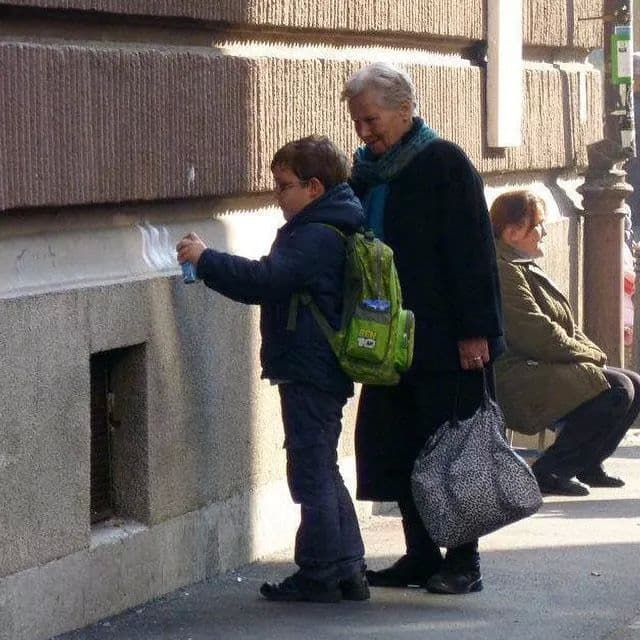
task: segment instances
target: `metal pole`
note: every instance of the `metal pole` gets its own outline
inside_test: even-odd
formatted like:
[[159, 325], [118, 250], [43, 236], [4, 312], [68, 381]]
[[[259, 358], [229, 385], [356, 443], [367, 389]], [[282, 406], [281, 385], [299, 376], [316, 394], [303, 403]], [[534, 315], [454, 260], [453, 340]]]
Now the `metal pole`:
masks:
[[604, 60], [605, 64], [604, 91], [604, 139], [588, 146], [589, 166], [586, 172], [584, 185], [578, 190], [583, 194], [584, 216], [584, 330], [607, 353], [610, 365], [624, 366], [623, 320], [623, 267], [624, 219], [628, 208], [624, 201], [633, 188], [625, 181], [626, 173], [621, 167], [624, 161], [633, 155], [634, 139], [632, 89], [633, 76], [630, 35], [631, 5], [629, 0], [604, 0]]
[[619, 168], [624, 159], [620, 147], [611, 141], [606, 139], [589, 146], [589, 167], [585, 174], [585, 182], [578, 190], [583, 194], [584, 219], [584, 332], [607, 353], [609, 365], [620, 367], [624, 365], [623, 324], [623, 275], [622, 252], [624, 233], [625, 197], [633, 190], [625, 180], [626, 172]]

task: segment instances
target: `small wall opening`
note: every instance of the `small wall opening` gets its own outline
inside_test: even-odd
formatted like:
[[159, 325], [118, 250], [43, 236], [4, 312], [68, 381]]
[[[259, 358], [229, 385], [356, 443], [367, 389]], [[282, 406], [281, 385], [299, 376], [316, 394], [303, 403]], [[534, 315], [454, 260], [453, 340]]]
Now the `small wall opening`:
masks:
[[91, 493], [90, 521], [92, 525], [116, 517], [147, 522], [149, 514], [148, 469], [148, 445], [146, 375], [146, 354], [145, 345], [137, 345], [92, 354], [90, 360], [91, 390]]

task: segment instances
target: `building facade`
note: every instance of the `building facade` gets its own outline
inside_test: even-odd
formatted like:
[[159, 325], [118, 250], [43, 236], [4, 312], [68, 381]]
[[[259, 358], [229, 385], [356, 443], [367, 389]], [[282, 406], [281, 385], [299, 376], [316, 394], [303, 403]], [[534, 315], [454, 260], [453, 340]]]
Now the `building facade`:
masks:
[[[523, 44], [523, 71], [506, 80], [522, 92], [521, 145], [507, 148], [489, 147], [486, 130], [491, 111], [484, 51], [492, 11], [499, 11], [499, 0], [0, 0], [0, 574], [0, 640], [43, 638], [84, 625], [184, 585], [250, 561], [291, 541], [298, 515], [287, 494], [277, 392], [259, 377], [257, 311], [180, 280], [172, 246], [186, 231], [195, 230], [214, 247], [257, 257], [266, 252], [282, 217], [272, 202], [269, 164], [274, 151], [286, 141], [312, 133], [327, 133], [350, 153], [358, 143], [339, 93], [346, 76], [365, 63], [381, 59], [406, 67], [418, 86], [420, 114], [440, 133], [463, 146], [486, 178], [488, 200], [505, 188], [529, 186], [546, 197], [551, 225], [547, 265], [579, 311], [581, 304], [581, 221], [576, 188], [587, 160], [586, 145], [602, 137], [600, 74], [584, 61], [589, 51], [601, 45], [601, 20], [600, 0], [523, 0], [522, 24]], [[341, 457], [347, 476], [351, 477], [354, 401], [349, 402]]]

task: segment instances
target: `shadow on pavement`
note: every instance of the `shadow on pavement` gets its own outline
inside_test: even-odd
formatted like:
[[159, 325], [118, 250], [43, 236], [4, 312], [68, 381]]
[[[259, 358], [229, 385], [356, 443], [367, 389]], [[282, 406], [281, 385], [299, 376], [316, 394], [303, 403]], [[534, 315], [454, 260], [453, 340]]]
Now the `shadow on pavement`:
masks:
[[636, 446], [626, 446], [618, 448], [615, 454], [615, 458], [626, 459], [640, 459], [640, 445]]
[[[640, 453], [640, 447], [621, 447], [611, 461], [612, 471], [630, 480], [623, 490], [596, 490], [583, 499], [548, 498], [539, 514], [483, 538], [480, 548], [485, 590], [468, 596], [436, 596], [419, 589], [373, 589], [370, 602], [342, 602], [337, 604], [273, 603], [263, 600], [257, 592], [263, 581], [278, 581], [296, 570], [287, 551], [271, 557], [273, 561], [257, 563], [178, 591], [82, 630], [61, 636], [56, 640], [290, 640], [462, 640], [598, 640], [622, 636], [611, 634], [628, 626], [628, 620], [637, 619], [640, 608], [640, 498], [637, 492], [637, 463], [627, 460], [629, 452]], [[401, 523], [399, 517], [375, 517], [363, 526], [368, 565], [375, 570], [390, 565], [402, 551]]]
[[579, 500], [564, 500], [560, 502], [546, 502], [537, 516], [545, 518], [558, 517], [570, 519], [579, 518], [601, 519], [606, 518], [640, 518], [640, 499], [631, 499], [627, 498], [621, 499], [599, 500], [591, 498]]
[[[622, 617], [639, 607], [637, 544], [608, 544], [596, 548], [583, 546], [543, 547], [503, 551], [486, 551], [482, 554], [485, 588], [482, 593], [465, 596], [435, 596], [418, 589], [374, 589], [371, 601], [363, 603], [345, 602], [335, 604], [271, 603], [260, 598], [257, 591], [263, 580], [281, 579], [295, 568], [289, 563], [255, 564], [205, 583], [196, 584], [83, 630], [62, 636], [57, 640], [209, 640], [214, 639], [253, 640], [336, 639], [361, 638], [385, 640], [400, 639], [502, 640], [552, 638], [600, 638], [623, 623]], [[385, 566], [396, 559], [386, 555], [371, 558], [370, 565], [375, 568]]]

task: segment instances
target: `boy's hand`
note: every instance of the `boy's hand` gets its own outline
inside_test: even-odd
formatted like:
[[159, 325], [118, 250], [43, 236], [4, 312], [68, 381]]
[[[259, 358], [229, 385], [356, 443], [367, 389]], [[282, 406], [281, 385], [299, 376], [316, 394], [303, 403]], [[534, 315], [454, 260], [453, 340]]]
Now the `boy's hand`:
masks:
[[191, 232], [177, 243], [176, 247], [178, 262], [182, 264], [184, 262], [190, 262], [196, 266], [203, 251], [207, 248], [201, 239], [195, 233]]

